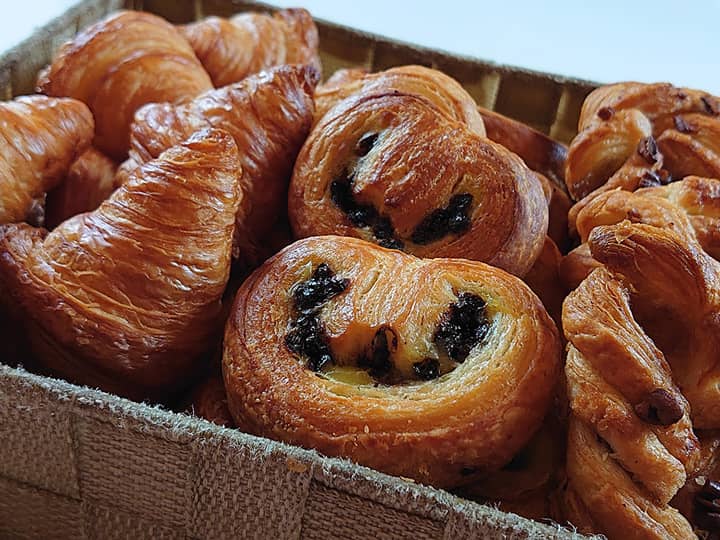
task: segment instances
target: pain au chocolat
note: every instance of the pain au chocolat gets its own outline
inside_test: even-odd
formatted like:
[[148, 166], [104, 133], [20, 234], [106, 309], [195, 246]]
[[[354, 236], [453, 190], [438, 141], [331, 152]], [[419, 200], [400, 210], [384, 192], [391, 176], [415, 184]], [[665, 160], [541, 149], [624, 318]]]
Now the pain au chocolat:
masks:
[[240, 195], [238, 149], [229, 133], [204, 130], [161, 154], [159, 158], [143, 165], [94, 212], [77, 215], [49, 232], [22, 224], [0, 226], [0, 284], [3, 302], [24, 321], [35, 355], [47, 370], [74, 382], [91, 385], [131, 398], [163, 399], [189, 380], [219, 330], [222, 295], [229, 276], [232, 233]]
[[539, 427], [550, 403], [560, 364], [560, 344], [556, 327], [537, 298], [521, 280], [499, 269], [474, 261], [447, 259], [423, 260], [355, 238], [327, 236], [299, 240], [257, 269], [240, 288], [226, 326], [223, 361], [223, 369], [230, 411], [238, 424], [256, 434], [319, 450], [327, 455], [343, 456], [376, 469], [442, 487], [461, 484], [506, 464]]
[[290, 187], [288, 207], [291, 226], [296, 237], [331, 234], [357, 237], [422, 257], [462, 257], [486, 262], [520, 276], [526, 274], [542, 250], [548, 224], [548, 205], [540, 181], [516, 155], [481, 135], [482, 120], [472, 99], [463, 92], [469, 102], [463, 102], [458, 91], [448, 91], [446, 83], [437, 83], [438, 77], [393, 74], [374, 78], [334, 106], [315, 125], [297, 158]]

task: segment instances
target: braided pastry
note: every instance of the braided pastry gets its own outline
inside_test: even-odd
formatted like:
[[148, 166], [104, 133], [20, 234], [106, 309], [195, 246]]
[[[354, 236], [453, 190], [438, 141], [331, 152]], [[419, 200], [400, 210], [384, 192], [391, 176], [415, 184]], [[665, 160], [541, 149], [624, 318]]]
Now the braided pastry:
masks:
[[262, 265], [241, 287], [226, 327], [223, 368], [230, 410], [236, 421], [253, 433], [316, 449], [328, 455], [343, 456], [379, 470], [439, 486], [451, 486], [469, 482], [484, 472], [504, 466], [539, 428], [551, 400], [558, 373], [560, 345], [557, 330], [536, 296], [518, 279], [498, 269], [474, 261], [441, 259], [423, 260], [353, 238], [330, 236], [309, 238], [296, 242]]
[[63, 181], [47, 194], [45, 212], [45, 227], [51, 229], [57, 226], [64, 220], [81, 213], [95, 210], [112, 192], [117, 164], [96, 149], [91, 147], [80, 156], [71, 166]]
[[461, 257], [483, 261], [518, 275], [525, 275], [542, 250], [548, 223], [548, 206], [539, 180], [517, 156], [454, 120], [420, 94], [393, 91], [354, 94], [329, 111], [312, 130], [296, 161], [289, 194], [289, 215], [294, 234], [298, 237], [331, 234], [360, 237], [422, 257]]
[[93, 132], [93, 119], [91, 113], [83, 103], [72, 99], [57, 99], [40, 96], [19, 97], [13, 101], [0, 103], [0, 137], [4, 143], [0, 147], [0, 224], [27, 220], [37, 206], [35, 200], [61, 181], [71, 164], [79, 154], [89, 146]]
[[278, 11], [272, 16], [259, 13], [241, 13], [229, 19], [210, 17], [194, 23], [179, 27], [181, 32], [189, 42], [216, 87], [222, 87], [242, 80], [247, 76], [268, 68], [285, 64], [307, 64], [320, 71], [321, 67], [318, 52], [318, 32], [310, 14], [304, 9], [284, 9]]
[[[593, 228], [600, 225], [613, 225], [626, 219], [636, 223], [643, 223], [671, 230], [686, 242], [699, 242], [703, 249], [716, 259], [720, 258], [720, 180], [687, 176], [685, 179], [668, 185], [640, 189], [633, 193], [618, 190], [601, 193], [588, 202], [577, 215], [576, 226], [581, 241], [585, 242]], [[585, 243], [566, 255], [561, 263], [560, 272], [565, 283], [574, 289], [599, 263], [592, 258]]]
[[60, 48], [51, 64], [38, 78], [38, 91], [51, 96], [67, 96], [82, 100], [92, 111], [96, 121], [95, 146], [118, 162], [126, 157], [129, 144], [129, 130], [135, 111], [144, 104], [154, 102], [176, 102], [186, 100], [212, 88], [211, 80], [197, 59], [191, 47], [175, 27], [163, 19], [148, 13], [135, 11], [120, 11], [89, 27]]
[[563, 327], [570, 343], [565, 370], [571, 410], [567, 450], [568, 506], [575, 525], [584, 524], [617, 538], [690, 538], [693, 530], [680, 513], [668, 504], [699, 464], [700, 450], [693, 428], [716, 429], [720, 424], [720, 297], [717, 284], [720, 277], [720, 266], [693, 242], [687, 242], [673, 232], [646, 225], [625, 223], [597, 227], [590, 233], [589, 244], [593, 256], [605, 266], [593, 271], [564, 302]]
[[227, 133], [216, 130], [199, 132], [142, 167], [97, 210], [68, 219], [50, 233], [21, 224], [0, 226], [0, 285], [4, 302], [23, 315], [36, 355], [50, 371], [75, 382], [91, 385], [134, 398], [163, 398], [190, 378], [218, 327], [222, 296], [229, 274], [232, 233], [239, 197], [237, 146]]
[[139, 110], [132, 126], [130, 158], [122, 165], [117, 180], [120, 184], [129, 172], [185, 138], [201, 127], [210, 126], [226, 130], [233, 136], [240, 150], [240, 162], [243, 172], [241, 183], [243, 198], [237, 215], [234, 245], [234, 253], [250, 266], [256, 265], [277, 249], [267, 239], [286, 230], [287, 188], [295, 159], [310, 129], [313, 111], [312, 93], [318, 80], [318, 72], [310, 66], [280, 66], [247, 78], [239, 83], [209, 92], [184, 105], [176, 106], [167, 103], [148, 105]]

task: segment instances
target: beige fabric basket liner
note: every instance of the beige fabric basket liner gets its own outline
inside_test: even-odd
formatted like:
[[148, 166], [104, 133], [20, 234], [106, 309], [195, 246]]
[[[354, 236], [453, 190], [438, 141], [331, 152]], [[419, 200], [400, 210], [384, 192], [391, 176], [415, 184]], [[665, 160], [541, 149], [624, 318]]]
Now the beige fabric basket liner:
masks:
[[[350, 539], [573, 538], [580, 536], [556, 525], [543, 525], [457, 498], [447, 493], [379, 473], [343, 460], [325, 458], [314, 452], [224, 429], [202, 420], [125, 400], [105, 393], [0, 365], [0, 538], [276, 538], [287, 539], [346, 538]], [[580, 105], [593, 84], [510, 68], [402, 44], [318, 20], [325, 76], [338, 68], [361, 65], [375, 70], [414, 62], [442, 69], [462, 82], [480, 104], [526, 122], [565, 142], [574, 134]], [[261, 4], [220, 1], [152, 1], [90, 0], [81, 2], [0, 58], [0, 93], [3, 99], [32, 92], [37, 71], [47, 64], [55, 48], [79, 30], [113, 10], [123, 7], [150, 10], [178, 23], [212, 14], [225, 15], [248, 9], [265, 9]]]

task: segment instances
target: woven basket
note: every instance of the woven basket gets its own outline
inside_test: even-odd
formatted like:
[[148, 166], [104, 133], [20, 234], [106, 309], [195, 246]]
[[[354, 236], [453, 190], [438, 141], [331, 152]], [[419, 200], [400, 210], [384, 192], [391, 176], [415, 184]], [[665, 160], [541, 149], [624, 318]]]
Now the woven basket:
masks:
[[[316, 453], [222, 428], [202, 420], [125, 400], [105, 393], [0, 365], [0, 538], [270, 538], [287, 539], [346, 538], [350, 539], [575, 538], [579, 535], [555, 525], [540, 524], [341, 460], [322, 457]], [[396, 42], [318, 20], [322, 60], [326, 77], [339, 67], [363, 66], [376, 70], [411, 62], [439, 68], [460, 81], [480, 104], [525, 122], [565, 142], [575, 133], [579, 109], [592, 84], [478, 61]], [[223, 1], [153, 1], [89, 0], [81, 2], [0, 58], [0, 93], [4, 99], [32, 92], [38, 70], [48, 63], [55, 48], [82, 28], [118, 8], [146, 9], [179, 24], [210, 14], [227, 15], [247, 9], [264, 10], [264, 5]]]

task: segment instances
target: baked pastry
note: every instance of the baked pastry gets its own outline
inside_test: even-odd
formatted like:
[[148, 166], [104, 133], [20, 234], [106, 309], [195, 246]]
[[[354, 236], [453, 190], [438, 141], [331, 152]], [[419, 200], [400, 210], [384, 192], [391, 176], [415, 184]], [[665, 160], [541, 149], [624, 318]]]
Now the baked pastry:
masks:
[[61, 183], [47, 194], [45, 206], [45, 228], [52, 229], [66, 219], [78, 214], [94, 210], [112, 193], [115, 173], [117, 168], [117, 164], [99, 151], [91, 147], [82, 154], [71, 166]]
[[691, 538], [693, 533], [688, 521], [668, 503], [698, 468], [701, 448], [693, 429], [716, 429], [720, 424], [720, 301], [717, 284], [720, 276], [720, 265], [695, 244], [670, 231], [647, 225], [624, 222], [617, 225], [595, 227], [590, 234], [589, 244], [593, 257], [605, 266], [593, 271], [566, 300], [563, 309], [563, 326], [569, 345], [565, 371], [571, 410], [567, 450], [568, 506], [573, 524], [618, 538]]
[[145, 165], [95, 211], [74, 216], [49, 233], [23, 224], [0, 226], [0, 285], [4, 302], [23, 316], [35, 353], [47, 370], [74, 382], [91, 385], [134, 399], [166, 397], [193, 376], [199, 358], [212, 344], [213, 337], [217, 334], [222, 295], [229, 275], [232, 232], [240, 195], [237, 173], [240, 169], [236, 146], [229, 134], [218, 130], [201, 131]]
[[[720, 180], [692, 176], [668, 185], [639, 189], [633, 193], [619, 190], [604, 192], [589, 200], [577, 215], [576, 226], [581, 242], [585, 242], [593, 228], [599, 225], [612, 225], [627, 219], [635, 223], [643, 223], [671, 230], [687, 242], [698, 241], [704, 250], [716, 259], [720, 258]], [[592, 258], [586, 245], [582, 244], [564, 258], [561, 264], [561, 274], [567, 286], [574, 289], [599, 263]]]
[[566, 286], [559, 278], [559, 269], [563, 256], [549, 235], [545, 240], [541, 253], [523, 279], [528, 286], [535, 292], [559, 328], [561, 327], [561, 318], [562, 304], [568, 292]]
[[213, 373], [193, 389], [190, 398], [190, 402], [187, 408], [187, 412], [192, 415], [209, 421], [223, 427], [231, 428], [235, 427], [235, 425], [227, 404], [227, 397], [222, 376], [218, 373]]
[[425, 260], [349, 237], [326, 236], [299, 240], [259, 267], [239, 290], [225, 331], [223, 369], [230, 410], [236, 422], [252, 433], [319, 450], [326, 455], [342, 456], [385, 472], [446, 488], [470, 482], [485, 472], [502, 467], [522, 448], [540, 425], [550, 403], [558, 375], [560, 346], [557, 330], [538, 299], [522, 281], [500, 270], [475, 261], [442, 259]]
[[409, 252], [420, 257], [461, 257], [486, 262], [520, 276], [528, 271], [542, 250], [548, 223], [548, 206], [539, 180], [516, 155], [471, 130], [464, 124], [456, 121], [421, 95], [395, 92], [359, 92], [342, 101], [325, 115], [311, 132], [297, 159], [290, 187], [288, 206], [291, 226], [296, 237], [332, 234], [358, 237]]
[[144, 104], [154, 102], [177, 102], [189, 99], [213, 87], [211, 81], [188, 43], [174, 26], [163, 19], [149, 13], [134, 11], [119, 11], [85, 29], [59, 49], [52, 63], [38, 78], [38, 91], [51, 96], [65, 96], [79, 99], [89, 106], [95, 118], [96, 128], [94, 143], [96, 147], [118, 162], [126, 158], [129, 145], [129, 128], [136, 110]]
[[638, 188], [659, 185], [691, 175], [720, 178], [720, 106], [717, 98], [704, 92], [683, 88], [677, 88], [669, 84], [622, 83], [602, 87], [592, 92], [583, 104], [579, 121], [579, 133], [571, 143], [568, 154], [565, 179], [570, 193], [579, 202], [568, 217], [572, 228], [577, 213], [594, 194], [616, 188], [632, 191]]
[[73, 161], [90, 143], [93, 133], [93, 118], [87, 107], [81, 102], [71, 99], [58, 99], [41, 96], [28, 96], [0, 103], [0, 136], [3, 142], [0, 146], [0, 224], [22, 221], [32, 217], [43, 206], [35, 200], [61, 181]]
[[317, 71], [309, 66], [280, 66], [247, 78], [239, 83], [209, 92], [184, 105], [176, 106], [167, 103], [147, 105], [138, 111], [132, 129], [130, 157], [121, 167], [117, 180], [121, 183], [129, 172], [185, 138], [201, 127], [211, 126], [228, 131], [234, 138], [240, 150], [240, 161], [243, 171], [241, 182], [243, 197], [237, 216], [234, 246], [236, 256], [249, 266], [255, 266], [277, 250], [268, 239], [273, 235], [280, 236], [285, 246], [288, 239], [281, 234], [288, 230], [286, 215], [288, 186], [294, 161], [309, 131], [314, 110], [312, 95], [319, 76]]
[[435, 106], [437, 110], [448, 118], [464, 124], [472, 131], [481, 136], [486, 135], [482, 118], [473, 99], [457, 81], [438, 70], [416, 65], [407, 65], [372, 74], [360, 68], [338, 70], [326, 83], [318, 87], [315, 93], [316, 110], [314, 123], [317, 124], [323, 116], [340, 102], [356, 94], [365, 94], [389, 92], [397, 92], [423, 97]]
[[282, 9], [271, 15], [259, 13], [242, 13], [228, 19], [216, 17], [209, 17], [200, 21], [183, 26], [179, 28], [194, 50], [196, 55], [210, 76], [215, 87], [222, 87], [240, 81], [249, 75], [257, 73], [268, 68], [285, 64], [304, 64], [309, 65], [320, 71], [321, 67], [318, 49], [319, 42], [317, 29], [309, 12], [304, 9]]

